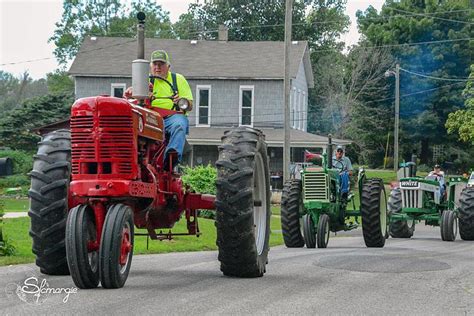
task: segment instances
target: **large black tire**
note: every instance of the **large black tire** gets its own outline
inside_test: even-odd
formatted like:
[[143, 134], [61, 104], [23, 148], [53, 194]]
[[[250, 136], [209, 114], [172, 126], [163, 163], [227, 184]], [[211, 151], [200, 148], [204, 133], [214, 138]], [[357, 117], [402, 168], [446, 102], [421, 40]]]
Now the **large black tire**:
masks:
[[387, 214], [386, 209], [387, 205], [383, 183], [380, 179], [374, 179], [364, 183], [362, 190], [361, 205], [362, 229], [365, 243], [367, 247], [383, 247], [386, 239], [387, 219]]
[[314, 222], [310, 214], [305, 214], [303, 217], [303, 234], [305, 243], [307, 248], [315, 248], [316, 246], [316, 233], [314, 225]]
[[71, 138], [69, 130], [58, 130], [44, 136], [34, 157], [33, 169], [31, 173], [31, 187], [29, 191], [30, 207], [28, 214], [31, 219], [31, 224], [29, 233], [33, 240], [32, 245], [32, 251], [36, 256], [36, 264], [42, 273], [52, 275], [65, 275], [69, 274], [66, 256], [65, 239], [65, 231], [68, 208], [68, 194], [71, 170]]
[[88, 248], [88, 244], [97, 242], [97, 235], [94, 212], [88, 205], [78, 205], [69, 211], [66, 228], [66, 250], [69, 269], [74, 282], [77, 287], [82, 289], [95, 288], [99, 285], [99, 253], [98, 248], [92, 252]]
[[450, 210], [447, 210], [442, 212], [441, 219], [441, 223], [440, 227], [441, 237], [443, 241], [454, 241], [456, 238], [458, 225], [457, 227], [457, 217], [455, 212]]
[[267, 152], [267, 146], [264, 140], [264, 136], [261, 131], [247, 127], [238, 127], [225, 133], [222, 139], [223, 144], [219, 148], [219, 158], [216, 164], [218, 171], [216, 193], [216, 219], [218, 256], [223, 274], [228, 276], [245, 277], [261, 277], [265, 273], [269, 249], [270, 223], [271, 212], [270, 205], [270, 191], [269, 170]]
[[317, 233], [317, 244], [318, 248], [327, 248], [328, 242], [329, 242], [330, 232], [330, 219], [329, 215], [325, 214], [321, 214], [319, 218]]
[[[99, 263], [101, 284], [103, 288], [119, 288], [123, 287], [128, 277], [133, 255], [134, 232], [133, 213], [129, 206], [122, 204], [114, 204], [109, 207], [106, 216], [103, 228], [99, 253]], [[127, 248], [124, 252], [124, 248]]]
[[474, 187], [465, 187], [461, 193], [460, 200], [459, 199], [460, 204], [459, 213], [459, 230], [461, 239], [466, 240], [474, 240]]
[[[413, 220], [410, 226], [407, 221], [390, 221], [389, 231], [390, 235], [394, 238], [412, 238], [415, 228], [415, 224]], [[390, 196], [388, 200], [388, 211], [392, 214], [400, 213], [402, 208], [402, 201], [400, 188], [396, 188], [391, 191]]]
[[285, 245], [289, 248], [303, 247], [305, 243], [301, 232], [300, 219], [300, 209], [302, 206], [301, 180], [294, 179], [286, 182], [283, 188], [281, 200], [281, 222], [283, 238]]

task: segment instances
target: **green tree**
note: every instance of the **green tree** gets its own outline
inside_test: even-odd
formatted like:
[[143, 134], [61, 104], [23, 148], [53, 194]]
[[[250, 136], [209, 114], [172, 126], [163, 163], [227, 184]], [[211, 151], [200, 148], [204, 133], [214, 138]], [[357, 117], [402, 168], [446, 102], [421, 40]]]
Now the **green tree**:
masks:
[[59, 71], [48, 73], [47, 76], [47, 84], [48, 92], [52, 94], [63, 93], [74, 93], [74, 82], [70, 76], [66, 72], [58, 70]]
[[163, 10], [161, 6], [150, 0], [141, 0], [134, 2], [128, 6], [123, 5], [119, 0], [64, 0], [63, 7], [63, 17], [61, 21], [56, 24], [56, 29], [53, 35], [49, 40], [55, 44], [54, 54], [60, 65], [64, 68], [67, 62], [73, 58], [77, 53], [86, 35], [104, 36], [109, 36], [132, 37], [136, 34], [136, 13], [143, 10], [147, 16], [147, 21], [146, 36], [151, 37], [172, 38], [173, 34], [169, 17], [169, 13]]
[[36, 147], [36, 143], [41, 138], [31, 130], [67, 118], [69, 114], [71, 106], [74, 100], [73, 94], [62, 94], [50, 94], [24, 101], [21, 107], [13, 110], [0, 119], [0, 146], [9, 147], [13, 149], [28, 150], [33, 151]]
[[466, 142], [471, 141], [474, 145], [474, 63], [471, 67], [471, 72], [462, 95], [466, 98], [464, 105], [465, 105], [464, 109], [461, 109], [449, 114], [445, 125], [447, 129], [448, 133], [457, 133], [460, 140]]
[[[422, 162], [427, 163], [430, 159], [430, 147], [434, 144], [451, 146], [452, 140], [447, 134], [443, 125], [449, 113], [462, 106], [461, 85], [452, 78], [466, 78], [469, 72], [469, 66], [472, 62], [472, 42], [464, 39], [474, 37], [474, 30], [471, 25], [474, 17], [474, 11], [470, 9], [468, 0], [421, 0], [417, 1], [407, 0], [387, 0], [380, 13], [371, 7], [364, 12], [358, 12], [358, 27], [369, 46], [388, 45], [392, 54], [404, 69], [409, 71], [402, 71], [400, 93], [401, 141], [403, 154], [408, 155], [414, 150], [419, 150]], [[424, 44], [408, 45], [403, 44], [420, 42]], [[433, 79], [433, 77], [446, 79]]]

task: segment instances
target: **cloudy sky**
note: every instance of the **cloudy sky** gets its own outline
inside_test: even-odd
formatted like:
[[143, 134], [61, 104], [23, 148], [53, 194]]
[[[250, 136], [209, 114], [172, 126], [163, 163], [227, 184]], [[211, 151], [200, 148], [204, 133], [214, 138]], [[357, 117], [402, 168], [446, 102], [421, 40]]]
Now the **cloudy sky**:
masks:
[[[46, 73], [53, 71], [57, 68], [57, 64], [52, 53], [55, 45], [47, 42], [54, 32], [56, 22], [60, 21], [62, 13], [62, 1], [58, 0], [0, 0], [0, 69], [12, 73], [17, 76], [27, 70], [35, 80], [44, 77]], [[365, 10], [370, 4], [379, 10], [385, 0], [348, 0], [346, 14], [350, 16], [352, 24], [348, 33], [343, 36], [343, 40], [349, 45], [356, 43], [359, 37], [355, 20], [355, 14], [357, 10]], [[182, 13], [186, 12], [188, 4], [197, 0], [157, 0], [157, 3], [170, 13], [171, 20], [175, 22]], [[13, 63], [15, 65], [2, 65]], [[36, 61], [31, 60], [43, 59]]]

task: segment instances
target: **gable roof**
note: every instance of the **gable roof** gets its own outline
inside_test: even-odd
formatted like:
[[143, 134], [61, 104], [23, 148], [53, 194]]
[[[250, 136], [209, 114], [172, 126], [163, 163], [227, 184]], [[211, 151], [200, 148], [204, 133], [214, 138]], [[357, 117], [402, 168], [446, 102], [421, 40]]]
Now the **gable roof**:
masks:
[[[149, 59], [152, 51], [158, 49], [166, 50], [170, 56], [173, 71], [184, 74], [188, 79], [267, 79], [282, 80], [284, 75], [284, 42], [268, 41], [253, 42], [221, 41], [198, 41], [145, 38], [145, 59]], [[83, 42], [77, 55], [69, 71], [71, 76], [131, 77], [131, 63], [137, 56], [137, 48], [136, 39], [113, 37], [87, 37]], [[309, 49], [306, 41], [295, 42], [291, 44], [290, 55], [290, 77], [295, 78], [300, 65], [303, 62], [309, 87], [314, 87], [314, 82], [309, 55]]]

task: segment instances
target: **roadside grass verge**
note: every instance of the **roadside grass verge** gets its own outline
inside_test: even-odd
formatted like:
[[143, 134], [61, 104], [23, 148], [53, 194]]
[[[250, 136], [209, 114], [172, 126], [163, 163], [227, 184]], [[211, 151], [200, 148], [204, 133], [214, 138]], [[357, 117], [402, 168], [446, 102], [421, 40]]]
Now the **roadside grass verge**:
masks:
[[[198, 238], [194, 236], [178, 236], [174, 239], [170, 241], [159, 241], [149, 240], [149, 246], [147, 250], [147, 238], [144, 236], [135, 236], [134, 254], [154, 254], [174, 252], [199, 251], [217, 250], [216, 241], [216, 230], [213, 220], [199, 218], [199, 225], [202, 235]], [[31, 251], [32, 243], [31, 239], [28, 233], [30, 225], [30, 219], [26, 217], [18, 218], [4, 219], [3, 232], [12, 242], [16, 249], [15, 255], [6, 257], [0, 257], [0, 266], [24, 263], [34, 263], [35, 257]], [[274, 246], [283, 244], [281, 229], [280, 218], [276, 217], [271, 217], [271, 226], [272, 232], [270, 236], [270, 245]], [[182, 220], [173, 227], [173, 232], [186, 232], [186, 220]], [[146, 232], [142, 229], [139, 229], [138, 232]], [[162, 231], [167, 233], [167, 230]]]
[[29, 205], [29, 201], [28, 198], [17, 198], [19, 199], [8, 197], [2, 197], [1, 200], [4, 206], [4, 211], [5, 213], [10, 212], [28, 212]]

